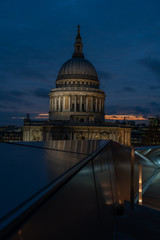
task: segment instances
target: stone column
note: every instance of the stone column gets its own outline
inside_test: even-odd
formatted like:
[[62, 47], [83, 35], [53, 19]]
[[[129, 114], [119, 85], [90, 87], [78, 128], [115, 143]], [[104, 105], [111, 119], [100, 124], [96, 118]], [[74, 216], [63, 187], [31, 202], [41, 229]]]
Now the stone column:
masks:
[[62, 100], [62, 108], [64, 112], [65, 110], [65, 97], [63, 95]]
[[69, 109], [67, 110], [71, 111], [71, 96], [69, 96]]
[[86, 111], [88, 111], [88, 97], [86, 97], [86, 103], [85, 101]]
[[[71, 112], [73, 101], [73, 96], [71, 94], [70, 99], [70, 110]], [[73, 110], [72, 109], [72, 111], [73, 111]]]
[[55, 111], [57, 111], [57, 98], [55, 97], [54, 101], [55, 99]]
[[102, 110], [100, 111], [104, 112], [104, 99], [102, 99]]
[[93, 96], [91, 99], [91, 110], [93, 113]]
[[82, 96], [80, 96], [80, 112], [82, 112]]
[[28, 134], [27, 138], [28, 140], [26, 141], [32, 141], [32, 140], [30, 136], [31, 136], [31, 132], [32, 131], [28, 130], [28, 132], [27, 136]]
[[60, 105], [61, 97], [59, 97], [59, 112], [60, 110]]
[[102, 110], [104, 114], [104, 109], [105, 99], [103, 99], [103, 109]]
[[99, 98], [99, 112], [101, 112], [101, 98]]
[[97, 98], [97, 112], [99, 112], [99, 98]]
[[84, 111], [86, 111], [86, 96], [84, 96]]
[[54, 96], [52, 99], [52, 111], [56, 110], [55, 109], [54, 102]]
[[54, 96], [52, 99], [52, 111], [54, 111]]
[[77, 109], [76, 102], [76, 95], [74, 98], [74, 111], [78, 110]]
[[97, 112], [97, 98], [96, 96], [95, 107], [95, 112]]

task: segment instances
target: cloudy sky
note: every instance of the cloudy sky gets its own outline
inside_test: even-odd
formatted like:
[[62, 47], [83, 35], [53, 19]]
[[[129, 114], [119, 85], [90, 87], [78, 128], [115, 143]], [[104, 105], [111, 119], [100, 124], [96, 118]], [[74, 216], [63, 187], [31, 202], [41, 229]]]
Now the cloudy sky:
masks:
[[11, 117], [23, 117], [29, 112], [33, 117], [40, 113], [47, 113], [49, 110], [49, 99], [48, 94], [51, 88], [55, 88], [55, 81], [59, 70], [62, 64], [72, 56], [76, 33], [77, 33], [77, 25], [80, 24], [85, 58], [89, 60], [96, 68], [101, 84], [101, 89], [105, 90], [106, 94], [106, 114], [142, 114], [143, 116], [160, 114], [160, 0], [42, 0], [0, 0], [0, 125], [7, 124], [16, 124], [18, 120]]

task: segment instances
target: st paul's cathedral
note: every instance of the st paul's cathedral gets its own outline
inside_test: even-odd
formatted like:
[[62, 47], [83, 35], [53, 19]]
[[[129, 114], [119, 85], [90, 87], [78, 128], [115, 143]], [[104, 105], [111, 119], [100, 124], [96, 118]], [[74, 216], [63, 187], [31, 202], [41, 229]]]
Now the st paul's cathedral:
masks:
[[89, 61], [84, 58], [83, 51], [83, 47], [80, 34], [80, 28], [78, 25], [78, 31], [74, 47], [74, 52], [71, 59], [65, 62], [60, 69], [56, 81], [56, 88], [50, 90], [49, 96], [50, 100], [49, 121], [36, 121], [30, 120], [28, 116], [24, 121], [23, 132], [23, 141], [38, 141], [61, 140], [73, 140], [77, 139], [81, 140], [88, 139], [86, 140], [110, 139], [125, 145], [130, 146], [130, 141], [131, 129], [125, 125], [118, 125], [105, 122], [104, 116], [105, 98], [106, 96], [104, 91], [100, 89], [100, 84], [97, 73], [93, 65]]

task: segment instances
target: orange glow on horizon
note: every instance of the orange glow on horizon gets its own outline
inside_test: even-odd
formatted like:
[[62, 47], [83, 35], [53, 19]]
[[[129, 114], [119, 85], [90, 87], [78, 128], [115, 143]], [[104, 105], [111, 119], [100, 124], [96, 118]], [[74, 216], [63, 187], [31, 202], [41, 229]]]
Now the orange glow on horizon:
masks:
[[[114, 121], [118, 120], [123, 121], [125, 118], [125, 120], [138, 121], [136, 120], [144, 121], [148, 120], [148, 118], [154, 117], [152, 116], [147, 116], [147, 118], [142, 116], [143, 115], [126, 115], [128, 114], [124, 115], [107, 115], [106, 113], [105, 118], [105, 120], [116, 120]], [[37, 114], [38, 115], [32, 118], [34, 119], [48, 119], [49, 115], [48, 113], [41, 113]], [[25, 117], [14, 117], [16, 116], [12, 117], [12, 119], [25, 119]]]
[[49, 114], [47, 113], [43, 113], [39, 114], [39, 116], [49, 116]]
[[48, 113], [42, 113], [38, 114], [39, 115], [33, 118], [35, 119], [47, 119], [49, 115]]
[[[37, 116], [33, 117], [30, 118], [32, 119], [48, 119], [49, 115], [48, 113], [39, 113]], [[25, 117], [17, 116], [13, 116], [12, 119], [25, 119]], [[32, 114], [31, 113], [31, 115], [32, 115]]]
[[135, 120], [133, 121], [138, 120], [148, 120], [148, 118], [145, 118], [141, 115], [105, 115], [105, 119], [108, 120], [125, 120], [123, 119], [128, 120]]

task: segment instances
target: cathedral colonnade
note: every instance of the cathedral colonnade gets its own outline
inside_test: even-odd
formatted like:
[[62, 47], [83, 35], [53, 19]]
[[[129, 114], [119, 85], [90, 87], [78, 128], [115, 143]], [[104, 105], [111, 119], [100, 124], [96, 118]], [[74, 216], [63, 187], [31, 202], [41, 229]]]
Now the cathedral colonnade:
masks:
[[63, 111], [63, 112], [67, 111], [76, 112], [104, 112], [104, 101], [105, 99], [101, 97], [91, 96], [83, 95], [79, 96], [78, 93], [76, 96], [74, 92], [74, 95], [56, 96], [51, 96], [50, 101], [50, 110], [54, 112], [60, 111], [59, 112]]

